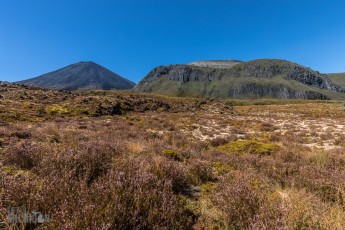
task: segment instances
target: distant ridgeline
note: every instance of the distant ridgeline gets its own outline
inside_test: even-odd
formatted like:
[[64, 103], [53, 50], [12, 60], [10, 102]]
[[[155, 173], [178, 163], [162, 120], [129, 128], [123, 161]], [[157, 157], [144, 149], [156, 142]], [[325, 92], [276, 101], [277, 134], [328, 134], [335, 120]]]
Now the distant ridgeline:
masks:
[[178, 65], [160, 66], [154, 69], [141, 81], [132, 90], [156, 93], [174, 96], [186, 96], [224, 99], [229, 98], [249, 99], [262, 98], [305, 99], [311, 99], [326, 100], [328, 99], [345, 100], [345, 74], [322, 74], [309, 68], [288, 61], [272, 59], [261, 59], [247, 62], [243, 62], [234, 60], [226, 61], [206, 61], [192, 62], [185, 65]]

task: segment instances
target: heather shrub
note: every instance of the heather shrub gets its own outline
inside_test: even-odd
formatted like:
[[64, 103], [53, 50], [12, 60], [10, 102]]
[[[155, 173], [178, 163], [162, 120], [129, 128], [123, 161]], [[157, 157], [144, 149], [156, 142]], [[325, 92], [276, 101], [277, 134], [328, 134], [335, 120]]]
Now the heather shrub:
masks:
[[266, 201], [266, 195], [269, 191], [265, 183], [259, 179], [255, 179], [255, 175], [245, 175], [237, 173], [230, 178], [223, 179], [219, 184], [216, 190], [212, 195], [211, 198], [212, 201], [222, 213], [223, 219], [221, 220], [228, 229], [247, 229], [254, 220], [256, 215], [259, 213], [261, 207]]
[[191, 180], [193, 183], [194, 184], [202, 184], [210, 181], [214, 181], [216, 179], [213, 173], [212, 165], [210, 162], [202, 160], [196, 159], [189, 159], [188, 164], [188, 175], [190, 175]]
[[[160, 179], [155, 175], [145, 170], [145, 166], [139, 164], [138, 166], [133, 165], [140, 162], [134, 159], [135, 163], [124, 160], [118, 165], [113, 167], [109, 173], [93, 183], [91, 186], [81, 186], [77, 184], [69, 183], [66, 179], [56, 178], [57, 183], [48, 187], [52, 192], [59, 187], [59, 194], [50, 195], [49, 191], [46, 192], [47, 197], [45, 203], [55, 201], [54, 220], [50, 225], [53, 228], [66, 228], [70, 229], [83, 228], [95, 229], [102, 227], [108, 229], [172, 229], [190, 229], [193, 222], [193, 216], [185, 207], [184, 202], [174, 195], [171, 180], [164, 178]], [[61, 198], [54, 198], [57, 196]]]
[[214, 147], [217, 147], [221, 145], [224, 145], [229, 142], [228, 138], [219, 137], [215, 137], [217, 138], [214, 138], [210, 140], [210, 144]]
[[289, 229], [289, 226], [285, 224], [284, 213], [286, 209], [285, 193], [278, 190], [276, 191], [270, 191], [265, 194], [265, 198], [258, 211], [252, 220], [248, 229], [285, 229]]
[[281, 139], [281, 135], [278, 134], [278, 133], [274, 133], [270, 135], [269, 141], [272, 142], [279, 142]]
[[345, 136], [344, 134], [340, 134], [338, 137], [334, 138], [334, 145], [339, 146], [344, 146], [345, 142]]
[[181, 161], [182, 159], [180, 155], [174, 150], [164, 150], [163, 152], [166, 157], [167, 155], [167, 157], [172, 159], [176, 161]]
[[[5, 207], [23, 205], [29, 210], [39, 210], [45, 213], [51, 213], [52, 221], [44, 226], [51, 229], [96, 229], [100, 228], [115, 229], [191, 229], [196, 217], [187, 207], [185, 200], [179, 198], [177, 193], [184, 192], [188, 186], [188, 179], [183, 168], [173, 161], [154, 156], [131, 157], [123, 158], [118, 154], [115, 161], [109, 161], [111, 165], [105, 164], [107, 158], [103, 155], [101, 162], [88, 148], [94, 143], [85, 143], [78, 153], [67, 152], [65, 156], [60, 156], [40, 172], [41, 181], [27, 180], [29, 175], [19, 180], [13, 180], [9, 177], [3, 194], [5, 199], [13, 203], [7, 203]], [[94, 172], [102, 166], [106, 166], [106, 171], [97, 175], [90, 184], [89, 178]], [[65, 159], [68, 155], [71, 158]], [[84, 155], [81, 151], [85, 151]]]
[[292, 229], [343, 229], [345, 222], [344, 215], [344, 211], [340, 208], [336, 206], [330, 206], [320, 200], [314, 195], [309, 193], [304, 190], [297, 191], [291, 190], [284, 193], [285, 206], [284, 215], [284, 224]]
[[[39, 196], [36, 195], [39, 190], [39, 186], [40, 182], [30, 171], [24, 170], [17, 170], [13, 168], [9, 167], [2, 167], [0, 171], [0, 209], [0, 214], [1, 222], [4, 222], [6, 229], [16, 229], [20, 225], [15, 225], [8, 223], [7, 214], [8, 210], [6, 209], [9, 207], [24, 207], [28, 210], [35, 210], [38, 206], [36, 205], [40, 202], [39, 200]], [[2, 224], [1, 227], [5, 227]], [[24, 229], [23, 227], [19, 229]]]
[[160, 157], [157, 156], [152, 159], [148, 165], [149, 171], [155, 175], [160, 179], [165, 178], [170, 180], [171, 182], [173, 192], [177, 194], [182, 194], [189, 190], [190, 186], [191, 179], [187, 172], [187, 171], [186, 167], [178, 162]]
[[218, 137], [211, 139], [210, 143], [213, 147], [217, 147], [223, 145], [224, 145], [231, 141], [236, 141], [238, 139], [236, 135], [233, 134], [228, 136], [222, 137]]
[[47, 174], [52, 171], [58, 174], [65, 174], [69, 175], [70, 179], [87, 182], [87, 184], [90, 184], [100, 176], [107, 173], [111, 166], [112, 162], [114, 158], [122, 153], [121, 149], [117, 147], [117, 145], [113, 143], [110, 143], [99, 140], [80, 142], [76, 148], [62, 148], [56, 147], [52, 149], [56, 155], [53, 159], [47, 158], [43, 160], [41, 165], [39, 171], [42, 175]]
[[31, 169], [38, 165], [40, 162], [43, 154], [45, 150], [42, 147], [27, 140], [19, 144], [14, 144], [16, 143], [11, 144], [4, 153], [4, 158], [3, 163], [6, 164], [13, 165], [22, 169]]
[[262, 123], [260, 129], [260, 131], [268, 132], [272, 132], [278, 129], [278, 128], [273, 125], [269, 123]]
[[120, 183], [118, 194], [120, 195], [115, 199], [112, 222], [111, 228], [116, 229], [145, 229], [149, 228], [156, 229], [190, 229], [193, 222], [193, 214], [185, 208], [185, 203], [176, 196], [174, 194], [173, 181], [166, 178], [159, 179], [158, 177], [150, 173], [136, 172], [140, 174], [132, 175], [123, 175], [123, 180], [120, 176]]
[[30, 132], [22, 131], [17, 131], [11, 134], [11, 135], [20, 139], [27, 139], [31, 137], [31, 133]]

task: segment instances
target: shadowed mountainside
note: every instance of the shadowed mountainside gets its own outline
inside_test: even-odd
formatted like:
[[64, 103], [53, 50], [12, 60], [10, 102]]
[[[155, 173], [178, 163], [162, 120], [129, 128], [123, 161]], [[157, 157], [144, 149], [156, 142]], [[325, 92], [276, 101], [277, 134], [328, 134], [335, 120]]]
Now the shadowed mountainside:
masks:
[[130, 89], [136, 84], [132, 82], [93, 62], [79, 62], [40, 76], [26, 80], [18, 82], [16, 82], [20, 84], [34, 86], [44, 88], [67, 90], [90, 90], [101, 89], [105, 90], [114, 89]]

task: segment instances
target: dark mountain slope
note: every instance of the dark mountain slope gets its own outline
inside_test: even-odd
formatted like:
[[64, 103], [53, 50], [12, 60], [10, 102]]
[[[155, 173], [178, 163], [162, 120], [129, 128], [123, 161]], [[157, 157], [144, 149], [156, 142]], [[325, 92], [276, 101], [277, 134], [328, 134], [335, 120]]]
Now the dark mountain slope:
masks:
[[132, 82], [93, 62], [79, 62], [46, 74], [30, 79], [18, 82], [17, 83], [21, 84], [28, 85], [45, 88], [68, 90], [87, 90], [102, 89], [106, 90], [111, 89], [131, 89], [135, 84]]

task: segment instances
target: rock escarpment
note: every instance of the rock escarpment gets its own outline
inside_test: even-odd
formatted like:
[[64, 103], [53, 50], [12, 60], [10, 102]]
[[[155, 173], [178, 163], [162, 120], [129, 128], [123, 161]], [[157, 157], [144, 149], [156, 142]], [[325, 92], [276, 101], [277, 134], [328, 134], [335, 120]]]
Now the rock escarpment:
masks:
[[213, 98], [280, 98], [303, 99], [340, 99], [345, 98], [343, 94], [345, 90], [340, 86], [336, 84], [326, 75], [294, 63], [286, 61], [273, 59], [263, 59], [246, 62], [234, 61], [209, 61], [193, 62], [186, 65], [178, 65], [160, 66], [151, 71], [143, 80], [138, 83], [134, 90], [139, 91], [159, 93], [175, 96], [187, 96]]
[[313, 71], [300, 67], [296, 66], [291, 69], [290, 70], [287, 75], [286, 78], [298, 81], [304, 84], [316, 87], [327, 89], [336, 92], [343, 92], [345, 91], [341, 87], [336, 85], [329, 79], [327, 75], [322, 75]]

